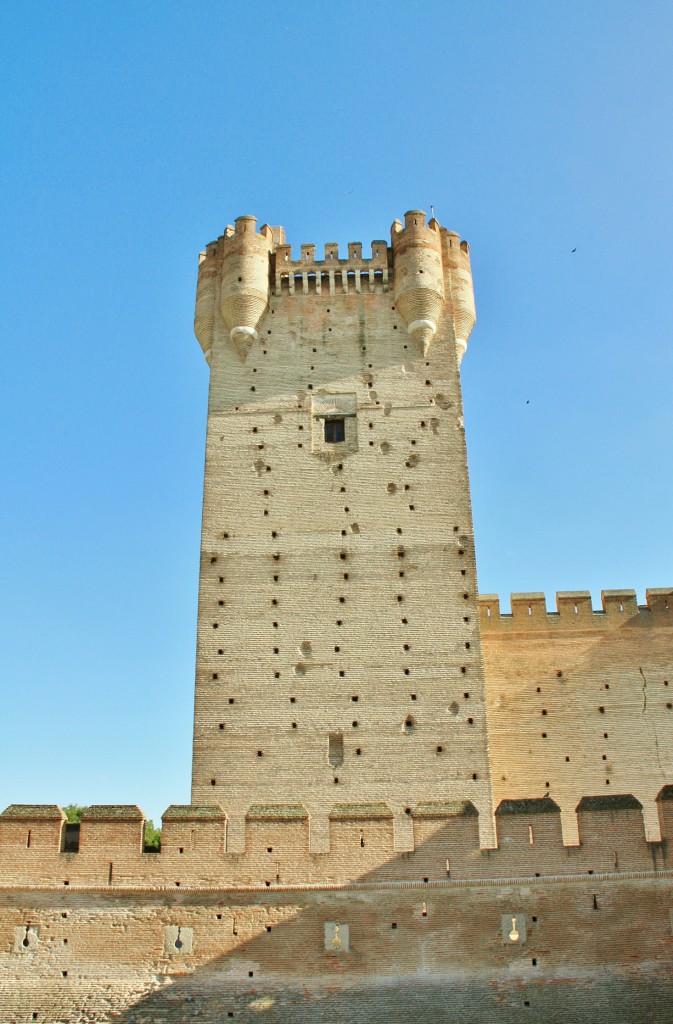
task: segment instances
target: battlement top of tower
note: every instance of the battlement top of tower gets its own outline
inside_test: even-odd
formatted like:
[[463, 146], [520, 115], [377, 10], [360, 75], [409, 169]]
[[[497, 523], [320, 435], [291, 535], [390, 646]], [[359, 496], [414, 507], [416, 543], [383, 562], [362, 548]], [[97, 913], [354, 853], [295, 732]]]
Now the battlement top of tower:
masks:
[[601, 591], [601, 610], [593, 609], [590, 591], [578, 591], [556, 592], [556, 611], [548, 611], [544, 592], [511, 593], [511, 613], [501, 612], [498, 594], [483, 594], [479, 596], [479, 603], [482, 626], [488, 629], [507, 627], [518, 630], [546, 628], [568, 628], [615, 627], [637, 617], [639, 621], [657, 616], [658, 623], [673, 625], [673, 588], [647, 588], [646, 593], [646, 605], [638, 605], [636, 591], [631, 589]]
[[292, 258], [292, 244], [286, 241], [285, 229], [281, 226], [271, 226], [265, 222], [257, 232], [257, 217], [248, 214], [237, 217], [233, 225], [227, 225], [221, 237], [210, 243], [200, 255], [201, 262], [231, 240], [256, 239], [265, 241], [271, 253], [275, 254], [276, 262], [302, 266], [315, 263], [333, 265], [337, 263], [341, 265], [359, 262], [387, 265], [391, 249], [408, 234], [416, 237], [426, 235], [430, 238], [436, 234], [447, 239], [451, 247], [460, 249], [464, 252], [469, 252], [468, 243], [460, 240], [459, 234], [441, 226], [434, 216], [426, 224], [427, 216], [424, 210], [410, 210], [404, 214], [404, 223], [397, 218], [391, 226], [392, 247], [383, 239], [374, 239], [371, 244], [371, 256], [363, 256], [362, 242], [349, 242], [347, 256], [340, 257], [338, 242], [328, 242], [324, 244], [324, 257], [316, 259], [316, 243], [304, 243], [300, 245], [301, 256], [297, 259]]
[[407, 210], [403, 222], [395, 220], [391, 229], [391, 243], [375, 238], [367, 255], [360, 241], [348, 242], [346, 254], [340, 254], [338, 242], [328, 241], [319, 255], [315, 243], [301, 243], [299, 254], [294, 253], [282, 227], [265, 224], [257, 231], [257, 219], [251, 215], [241, 216], [200, 254], [194, 329], [207, 360], [211, 359], [219, 314], [239, 355], [243, 359], [253, 341], [258, 340], [260, 323], [268, 309], [270, 296], [325, 296], [345, 295], [353, 297], [394, 292], [395, 308], [422, 352], [426, 353], [443, 317], [453, 320], [458, 363], [467, 348], [467, 341], [476, 319], [468, 246], [456, 233], [441, 227], [433, 215], [428, 224], [424, 210]]

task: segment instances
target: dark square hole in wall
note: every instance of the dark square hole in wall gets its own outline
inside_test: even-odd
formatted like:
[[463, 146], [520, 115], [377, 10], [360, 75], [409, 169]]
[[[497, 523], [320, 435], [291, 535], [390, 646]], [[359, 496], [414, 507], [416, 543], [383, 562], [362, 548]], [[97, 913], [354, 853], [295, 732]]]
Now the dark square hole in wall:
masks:
[[345, 422], [344, 418], [326, 418], [324, 422], [324, 439], [326, 443], [340, 443], [345, 441]]
[[63, 841], [62, 852], [69, 853], [75, 853], [79, 852], [80, 831], [80, 823], [66, 823], [63, 832]]

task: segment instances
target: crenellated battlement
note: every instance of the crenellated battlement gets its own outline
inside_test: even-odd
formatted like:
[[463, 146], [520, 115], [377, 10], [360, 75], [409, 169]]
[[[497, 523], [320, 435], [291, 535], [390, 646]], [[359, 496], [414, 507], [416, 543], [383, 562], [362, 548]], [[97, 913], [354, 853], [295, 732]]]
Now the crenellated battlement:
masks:
[[324, 247], [324, 259], [316, 259], [316, 246], [312, 244], [301, 244], [301, 259], [293, 260], [291, 244], [283, 244], [276, 246], [272, 259], [272, 278], [274, 282], [274, 294], [325, 294], [373, 292], [377, 290], [387, 291], [392, 274], [392, 253], [384, 240], [374, 240], [371, 244], [371, 257], [362, 257], [362, 242], [349, 242], [347, 258], [339, 258], [338, 243], [326, 243]]
[[394, 846], [392, 810], [385, 804], [336, 804], [329, 817], [330, 851], [318, 855], [309, 852], [309, 814], [302, 805], [255, 806], [247, 814], [245, 852], [228, 852], [227, 839], [228, 818], [221, 806], [171, 806], [164, 814], [161, 852], [150, 852], [143, 849], [144, 814], [136, 807], [90, 807], [78, 826], [68, 825], [59, 806], [11, 805], [0, 816], [0, 886], [29, 887], [126, 886], [148, 888], [180, 887], [263, 888], [287, 885], [318, 886], [399, 881], [439, 881], [624, 871], [673, 870], [667, 851], [673, 836], [673, 787], [663, 787], [656, 801], [663, 843], [646, 842], [641, 803], [629, 794], [583, 797], [576, 807], [580, 843], [573, 847], [563, 846], [560, 808], [552, 798], [502, 800], [496, 811], [498, 848], [485, 850], [479, 846], [478, 812], [470, 801], [424, 803], [410, 809], [414, 846], [400, 858]]
[[258, 233], [254, 216], [240, 217], [200, 254], [194, 331], [209, 361], [218, 336], [218, 313], [242, 361], [259, 337], [259, 327], [268, 310], [270, 297], [385, 294], [394, 287], [395, 307], [424, 356], [442, 320], [452, 321], [459, 360], [465, 351], [475, 317], [468, 244], [433, 219], [427, 225], [424, 211], [415, 210], [407, 212], [404, 225], [396, 220], [391, 227], [391, 246], [381, 239], [371, 242], [371, 255], [364, 257], [362, 242], [349, 242], [347, 258], [340, 257], [338, 243], [325, 243], [323, 259], [317, 258], [315, 243], [302, 243], [299, 257], [295, 259], [282, 227], [262, 226]]
[[485, 594], [478, 596], [482, 630], [504, 630], [607, 629], [619, 628], [627, 624], [632, 625], [653, 624], [673, 626], [673, 588], [647, 588], [646, 593], [646, 605], [638, 605], [635, 589], [601, 591], [601, 609], [593, 609], [590, 591], [556, 592], [556, 611], [548, 611], [544, 592], [511, 593], [511, 613], [501, 612], [499, 595]]

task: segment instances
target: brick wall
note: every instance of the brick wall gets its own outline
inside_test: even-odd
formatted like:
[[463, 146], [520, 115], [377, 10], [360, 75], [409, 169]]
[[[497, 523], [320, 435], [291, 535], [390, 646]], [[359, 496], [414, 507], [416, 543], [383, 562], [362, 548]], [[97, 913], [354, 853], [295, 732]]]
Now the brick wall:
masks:
[[638, 607], [634, 591], [605, 591], [600, 612], [592, 609], [590, 595], [585, 592], [558, 594], [556, 612], [548, 612], [542, 594], [512, 594], [512, 615], [500, 615], [498, 599], [491, 594], [479, 597], [486, 678], [489, 739], [495, 800], [550, 796], [561, 806], [565, 842], [577, 842], [576, 808], [582, 796], [630, 792], [642, 803], [648, 839], [659, 839], [659, 818], [656, 797], [673, 775], [673, 589], [647, 591], [647, 606]]

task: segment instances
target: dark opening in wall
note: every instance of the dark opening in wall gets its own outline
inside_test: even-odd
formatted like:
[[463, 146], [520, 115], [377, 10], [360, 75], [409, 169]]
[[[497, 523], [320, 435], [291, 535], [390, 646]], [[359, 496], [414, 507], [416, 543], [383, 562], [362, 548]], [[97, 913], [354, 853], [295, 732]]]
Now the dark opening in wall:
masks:
[[335, 768], [340, 766], [343, 762], [344, 753], [343, 742], [343, 735], [339, 733], [330, 733], [328, 737], [328, 759], [330, 764]]
[[326, 418], [324, 421], [324, 438], [325, 442], [330, 444], [341, 443], [345, 441], [345, 418]]
[[80, 827], [80, 822], [75, 823], [66, 823], [63, 832], [63, 843], [62, 852], [67, 853], [79, 853]]

